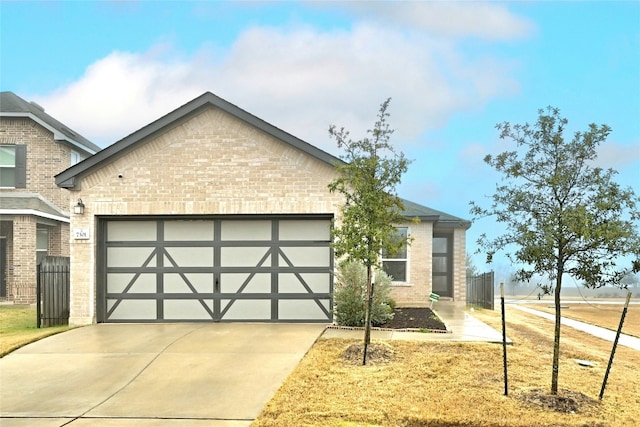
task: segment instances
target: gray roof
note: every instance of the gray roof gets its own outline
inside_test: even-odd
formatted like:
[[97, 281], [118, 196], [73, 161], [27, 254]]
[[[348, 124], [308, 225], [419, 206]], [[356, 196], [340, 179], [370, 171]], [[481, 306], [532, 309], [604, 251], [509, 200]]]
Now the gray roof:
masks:
[[471, 222], [467, 220], [430, 208], [408, 200], [402, 199], [404, 206], [403, 216], [410, 218], [418, 218], [425, 221], [433, 221], [437, 223], [436, 226], [451, 227], [462, 227], [467, 229], [471, 227]]
[[99, 168], [125, 153], [133, 146], [145, 141], [157, 134], [177, 126], [198, 114], [204, 109], [213, 107], [218, 108], [233, 116], [302, 151], [332, 166], [341, 163], [340, 159], [286, 132], [272, 125], [219, 97], [207, 91], [202, 95], [187, 103], [157, 120], [109, 146], [96, 154], [62, 172], [55, 177], [57, 185], [64, 188], [74, 188], [76, 177], [94, 169]]
[[51, 218], [69, 218], [69, 213], [62, 210], [38, 194], [34, 193], [19, 193], [12, 192], [8, 193], [0, 193], [0, 209], [4, 215], [28, 211], [33, 211], [34, 214]]
[[[218, 108], [233, 116], [298, 149], [332, 166], [343, 164], [342, 160], [282, 130], [253, 115], [233, 104], [207, 91], [202, 95], [187, 103], [157, 120], [109, 146], [92, 156], [56, 175], [55, 179], [58, 186], [64, 188], [74, 188], [76, 184], [76, 178], [82, 175], [105, 165], [128, 152], [136, 145], [144, 142], [155, 135], [177, 126], [195, 116], [205, 109], [213, 107]], [[403, 200], [405, 207], [404, 215], [409, 218], [417, 217], [426, 221], [434, 221], [438, 225], [446, 227], [470, 227], [470, 222], [407, 200]]]
[[31, 119], [51, 131], [54, 135], [54, 139], [60, 141], [65, 141], [88, 154], [94, 154], [102, 149], [84, 137], [66, 126], [45, 112], [43, 108], [37, 104], [28, 102], [10, 91], [0, 92], [0, 117], [26, 117]]

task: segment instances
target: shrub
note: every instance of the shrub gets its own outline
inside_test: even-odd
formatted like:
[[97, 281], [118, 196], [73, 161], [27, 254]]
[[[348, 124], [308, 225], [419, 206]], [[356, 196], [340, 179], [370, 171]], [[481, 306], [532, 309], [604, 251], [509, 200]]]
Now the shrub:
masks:
[[[362, 264], [355, 262], [344, 262], [339, 265], [334, 296], [336, 324], [343, 326], [364, 326], [366, 305], [366, 269]], [[382, 271], [376, 271], [376, 279], [372, 304], [371, 319], [373, 325], [382, 325], [393, 317], [393, 309], [395, 302], [389, 296], [391, 288], [391, 278]]]

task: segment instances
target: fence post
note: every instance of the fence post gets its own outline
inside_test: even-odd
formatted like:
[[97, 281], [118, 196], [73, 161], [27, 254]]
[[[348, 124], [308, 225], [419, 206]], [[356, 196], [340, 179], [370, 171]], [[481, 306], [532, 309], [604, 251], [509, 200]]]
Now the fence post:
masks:
[[632, 293], [629, 290], [628, 292], [626, 300], [621, 317], [619, 325], [613, 345], [612, 350], [608, 364], [599, 396], [599, 400], [602, 400], [610, 371], [613, 361], [618, 342], [624, 322], [627, 311]]
[[42, 309], [41, 298], [42, 294], [41, 275], [41, 264], [37, 265], [36, 296], [36, 316], [37, 314], [36, 324], [37, 328], [41, 328], [41, 321]]
[[503, 342], [503, 358], [504, 380], [504, 395], [508, 397], [508, 379], [507, 358], [506, 335], [505, 305], [504, 300], [504, 283], [500, 283], [501, 299], [502, 328]]

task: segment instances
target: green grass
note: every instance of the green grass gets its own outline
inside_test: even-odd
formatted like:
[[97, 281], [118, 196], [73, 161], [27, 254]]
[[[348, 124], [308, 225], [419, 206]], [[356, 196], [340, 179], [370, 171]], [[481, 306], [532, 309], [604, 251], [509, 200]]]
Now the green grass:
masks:
[[7, 354], [25, 345], [51, 335], [68, 330], [70, 326], [57, 326], [37, 329], [36, 325], [37, 319], [37, 314], [35, 306], [23, 305], [0, 305], [0, 357], [4, 357]]

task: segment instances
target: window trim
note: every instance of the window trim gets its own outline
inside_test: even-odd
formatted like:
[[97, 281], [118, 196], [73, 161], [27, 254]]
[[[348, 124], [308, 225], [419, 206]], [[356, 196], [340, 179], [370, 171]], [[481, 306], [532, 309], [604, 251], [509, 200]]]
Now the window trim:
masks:
[[13, 166], [7, 165], [0, 165], [0, 168], [7, 169], [13, 169], [13, 176], [14, 178], [12, 186], [4, 186], [0, 187], [5, 189], [26, 188], [26, 145], [16, 144], [1, 144], [2, 147], [10, 147], [14, 148], [14, 162]]
[[[384, 261], [405, 261], [405, 280], [392, 280], [392, 285], [400, 285], [398, 286], [407, 285], [410, 283], [410, 245], [405, 241], [405, 258], [385, 258], [382, 253], [380, 253], [382, 270], [384, 271]], [[410, 234], [410, 226], [396, 226], [395, 230], [406, 229], [406, 237], [408, 241]]]
[[3, 171], [8, 170], [12, 170], [13, 180], [12, 185], [9, 186], [5, 185], [0, 185], [0, 189], [1, 188], [11, 189], [16, 188], [16, 172], [17, 154], [16, 145], [8, 144], [1, 144], [0, 148], [13, 148], [13, 156], [14, 160], [12, 165], [6, 164], [8, 165], [0, 164], [0, 169]]

